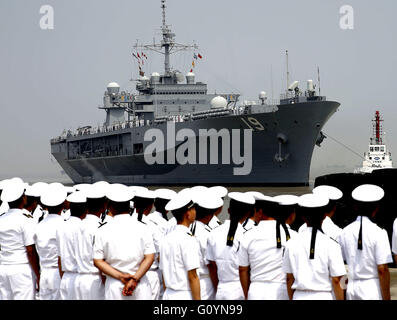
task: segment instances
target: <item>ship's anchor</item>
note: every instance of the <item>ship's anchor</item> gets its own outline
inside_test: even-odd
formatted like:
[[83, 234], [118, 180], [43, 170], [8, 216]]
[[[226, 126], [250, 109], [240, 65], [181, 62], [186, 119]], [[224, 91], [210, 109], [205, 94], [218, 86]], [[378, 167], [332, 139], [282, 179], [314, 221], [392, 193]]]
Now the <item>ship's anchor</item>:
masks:
[[289, 154], [288, 153], [283, 156], [282, 153], [282, 145], [287, 143], [288, 140], [286, 135], [281, 133], [280, 132], [277, 136], [277, 140], [279, 145], [279, 149], [278, 153], [275, 154], [274, 159], [276, 162], [281, 163], [285, 161], [289, 158]]

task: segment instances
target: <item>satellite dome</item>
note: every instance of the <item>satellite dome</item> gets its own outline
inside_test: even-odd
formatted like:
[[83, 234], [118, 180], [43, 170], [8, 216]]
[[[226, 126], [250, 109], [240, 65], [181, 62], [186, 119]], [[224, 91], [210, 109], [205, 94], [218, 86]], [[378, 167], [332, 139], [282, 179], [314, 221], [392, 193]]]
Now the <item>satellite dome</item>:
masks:
[[190, 76], [194, 77], [196, 75], [192, 72], [188, 72], [186, 75], [186, 76]]
[[157, 72], [153, 72], [151, 76], [154, 77], [160, 77], [160, 74]]
[[221, 96], [216, 96], [218, 97], [214, 97], [211, 101], [211, 108], [226, 108], [227, 104], [227, 100], [225, 98]]
[[194, 84], [195, 80], [195, 74], [193, 72], [189, 72], [186, 74], [186, 78], [187, 84]]
[[115, 82], [112, 82], [107, 85], [107, 90], [109, 94], [118, 94], [118, 93], [120, 89], [120, 88], [119, 84]]
[[265, 91], [261, 91], [259, 94], [259, 98], [262, 99], [266, 99], [266, 95], [267, 95]]

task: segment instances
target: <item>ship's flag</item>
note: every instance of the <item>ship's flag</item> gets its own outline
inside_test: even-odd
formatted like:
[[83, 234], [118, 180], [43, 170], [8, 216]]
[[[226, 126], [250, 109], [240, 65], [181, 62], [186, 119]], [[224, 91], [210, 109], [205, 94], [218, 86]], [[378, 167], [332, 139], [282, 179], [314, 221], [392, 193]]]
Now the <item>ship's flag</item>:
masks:
[[194, 54], [194, 59], [196, 59], [197, 61], [198, 58], [196, 54]]
[[138, 52], [137, 54], [138, 58], [141, 58]]
[[193, 60], [192, 62], [192, 66], [195, 67], [195, 64]]
[[146, 74], [142, 71], [139, 72], [140, 76], [142, 76], [142, 77]]
[[193, 69], [190, 69], [190, 72], [193, 72]]
[[138, 59], [136, 55], [133, 53], [131, 54], [137, 59]]
[[198, 56], [201, 60], [202, 58], [201, 54], [198, 54]]

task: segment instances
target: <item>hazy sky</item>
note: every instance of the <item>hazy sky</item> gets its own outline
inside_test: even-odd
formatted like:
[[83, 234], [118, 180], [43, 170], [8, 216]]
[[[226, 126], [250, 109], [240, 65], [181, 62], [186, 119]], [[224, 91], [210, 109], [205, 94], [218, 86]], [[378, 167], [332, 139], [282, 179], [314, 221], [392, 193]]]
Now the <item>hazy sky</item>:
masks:
[[[299, 80], [305, 89], [307, 79], [317, 80], [316, 66], [320, 65], [321, 79], [321, 93], [341, 103], [340, 109], [325, 126], [324, 132], [362, 154], [366, 151], [371, 133], [371, 120], [376, 109], [380, 110], [385, 120], [386, 141], [392, 153], [397, 151], [397, 106], [395, 102], [397, 57], [395, 36], [397, 29], [397, 2], [393, 0], [370, 1], [366, 0], [279, 0], [275, 1], [253, 0], [244, 1], [226, 0], [167, 0], [167, 23], [171, 25], [178, 43], [197, 43], [203, 56], [195, 70], [196, 80], [206, 82], [210, 92], [238, 92], [242, 94], [241, 100], [256, 100], [260, 91], [266, 91], [276, 99], [285, 88], [285, 49], [289, 50], [291, 80]], [[96, 108], [102, 103], [102, 97], [108, 83], [116, 80], [125, 90], [132, 90], [131, 75], [136, 76], [137, 67], [131, 55], [132, 47], [137, 39], [152, 43], [154, 35], [159, 41], [159, 28], [161, 24], [160, 0], [0, 0], [0, 122], [0, 179], [19, 175], [28, 181], [53, 179], [66, 180], [61, 174], [61, 169], [50, 154], [50, 139], [60, 134], [63, 129], [74, 129], [83, 125], [95, 126], [104, 122], [105, 112]], [[316, 147], [313, 156], [311, 178], [325, 173], [351, 171], [363, 160], [330, 139], [325, 139], [321, 148]], [[354, 8], [354, 30], [340, 29], [340, 8], [345, 4]], [[42, 30], [39, 23], [42, 16], [40, 9], [44, 4], [54, 7], [54, 30]], [[192, 52], [172, 57], [172, 66], [185, 74], [190, 68]], [[162, 71], [162, 56], [150, 54], [146, 72]]]

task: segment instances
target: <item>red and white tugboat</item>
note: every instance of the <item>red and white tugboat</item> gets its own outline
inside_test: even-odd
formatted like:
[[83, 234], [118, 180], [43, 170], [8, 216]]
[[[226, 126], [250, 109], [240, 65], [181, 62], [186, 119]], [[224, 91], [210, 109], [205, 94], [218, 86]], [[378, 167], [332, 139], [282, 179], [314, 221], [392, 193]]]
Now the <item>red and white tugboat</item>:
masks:
[[369, 146], [368, 153], [364, 153], [365, 160], [363, 162], [361, 167], [357, 171], [361, 173], [370, 173], [374, 170], [379, 169], [389, 168], [393, 168], [391, 154], [388, 150], [383, 140], [383, 130], [381, 122], [383, 122], [379, 111], [375, 111], [375, 118], [372, 120], [373, 124], [373, 134], [370, 140]]

